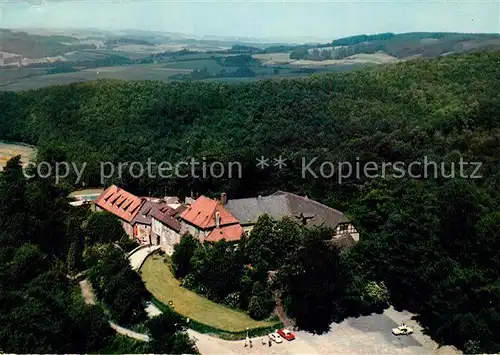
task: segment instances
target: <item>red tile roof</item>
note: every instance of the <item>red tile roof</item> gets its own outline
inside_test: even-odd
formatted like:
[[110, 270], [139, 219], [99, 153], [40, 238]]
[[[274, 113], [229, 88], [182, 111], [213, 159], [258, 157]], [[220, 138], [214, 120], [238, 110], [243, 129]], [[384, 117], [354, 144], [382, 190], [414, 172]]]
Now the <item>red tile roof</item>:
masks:
[[216, 212], [219, 212], [220, 216], [220, 226], [222, 226], [239, 223], [239, 221], [228, 211], [224, 207], [220, 202], [201, 195], [194, 203], [180, 214], [180, 218], [193, 225], [203, 230], [213, 228], [216, 226], [215, 217]]
[[95, 204], [99, 207], [109, 212], [130, 223], [139, 211], [140, 208], [144, 201], [138, 197], [114, 185], [109, 187], [99, 195], [95, 201]]
[[229, 242], [232, 241], [236, 241], [240, 240], [244, 232], [243, 227], [239, 224], [232, 224], [234, 225], [225, 226], [218, 228], [213, 229], [207, 236], [204, 241], [211, 242], [217, 242], [224, 239]]

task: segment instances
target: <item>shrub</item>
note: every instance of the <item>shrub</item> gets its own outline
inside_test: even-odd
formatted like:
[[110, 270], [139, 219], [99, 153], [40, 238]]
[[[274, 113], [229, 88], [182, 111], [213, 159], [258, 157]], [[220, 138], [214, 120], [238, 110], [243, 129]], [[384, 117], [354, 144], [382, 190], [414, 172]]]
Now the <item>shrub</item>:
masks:
[[235, 293], [231, 293], [224, 299], [223, 303], [229, 307], [234, 309], [238, 309], [240, 304], [240, 296], [238, 292], [233, 292]]
[[253, 318], [257, 320], [261, 320], [269, 317], [275, 306], [271, 291], [261, 282], [255, 282], [252, 292], [252, 296], [249, 303], [248, 309], [249, 315]]
[[388, 304], [389, 298], [389, 293], [383, 282], [382, 283], [378, 283], [371, 281], [366, 284], [363, 297], [366, 302], [369, 303], [370, 307], [374, 309], [384, 308]]
[[131, 239], [127, 236], [125, 235], [119, 240], [117, 244], [121, 247], [123, 251], [127, 253], [139, 246], [139, 245], [136, 240], [137, 239]]
[[196, 289], [196, 280], [194, 276], [195, 275], [190, 274], [186, 276], [181, 280], [181, 286], [187, 289], [194, 290]]
[[269, 317], [274, 308], [275, 304], [272, 298], [268, 297], [263, 294], [258, 296], [252, 296], [250, 300], [248, 313], [251, 317], [257, 320], [261, 320]]
[[189, 274], [191, 270], [191, 260], [195, 253], [195, 251], [201, 247], [199, 240], [188, 234], [182, 236], [179, 244], [175, 245], [173, 254], [171, 258], [174, 273], [177, 278], [183, 277]]

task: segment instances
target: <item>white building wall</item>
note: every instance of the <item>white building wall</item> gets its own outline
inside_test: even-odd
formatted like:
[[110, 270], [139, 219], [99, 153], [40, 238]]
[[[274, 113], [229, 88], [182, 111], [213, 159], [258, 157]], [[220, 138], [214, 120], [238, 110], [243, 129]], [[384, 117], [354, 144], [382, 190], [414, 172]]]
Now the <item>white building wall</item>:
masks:
[[202, 244], [204, 240], [209, 231], [206, 231], [200, 230], [193, 226], [182, 221], [181, 224], [181, 235], [188, 233], [195, 237], [196, 239], [197, 237]]
[[352, 223], [348, 223], [350, 224], [341, 224], [336, 227], [335, 232], [335, 236], [333, 237], [340, 237], [343, 233], [347, 232], [351, 234], [352, 238], [357, 242], [359, 241], [359, 234], [358, 232]]
[[153, 236], [152, 234], [153, 243], [157, 243], [157, 237], [162, 250], [168, 255], [172, 255], [174, 250], [174, 246], [180, 242], [180, 234], [165, 225], [156, 219], [152, 217], [152, 228]]

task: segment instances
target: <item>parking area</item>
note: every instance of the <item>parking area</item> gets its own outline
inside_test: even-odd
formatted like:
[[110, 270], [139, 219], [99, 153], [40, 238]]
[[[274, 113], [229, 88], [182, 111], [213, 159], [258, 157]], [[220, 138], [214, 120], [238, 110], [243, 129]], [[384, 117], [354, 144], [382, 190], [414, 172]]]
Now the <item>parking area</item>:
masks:
[[[243, 346], [245, 341], [226, 341], [190, 331], [191, 335], [197, 339], [196, 343], [202, 355], [223, 354], [437, 354], [437, 345], [431, 339], [422, 333], [420, 327], [412, 322], [410, 314], [398, 312], [390, 308], [382, 314], [376, 314], [355, 318], [350, 318], [339, 324], [333, 324], [331, 329], [328, 333], [321, 335], [315, 335], [301, 331], [295, 332], [296, 340], [289, 342], [285, 341], [280, 344], [273, 343], [271, 347], [262, 344], [262, 338], [252, 338], [253, 348]], [[398, 326], [400, 321], [411, 324], [415, 331], [414, 335], [397, 337], [391, 334], [391, 329]]]

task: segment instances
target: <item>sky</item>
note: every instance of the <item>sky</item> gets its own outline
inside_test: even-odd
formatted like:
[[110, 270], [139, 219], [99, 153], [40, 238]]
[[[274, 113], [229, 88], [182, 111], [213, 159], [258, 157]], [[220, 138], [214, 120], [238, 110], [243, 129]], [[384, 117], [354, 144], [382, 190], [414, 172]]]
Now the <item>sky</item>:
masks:
[[[0, 28], [63, 28], [142, 29], [184, 33], [199, 36], [207, 35], [264, 38], [300, 39], [309, 38], [326, 40], [358, 34], [369, 34], [385, 32], [435, 31], [500, 33], [500, 0], [473, 1], [453, 0], [432, 1], [428, 0], [373, 0], [369, 1], [357, 0], [271, 1], [255, 0], [237, 1], [215, 0], [207, 1], [173, 0], [30, 0], [0, 0]], [[41, 5], [33, 6], [38, 1]]]

